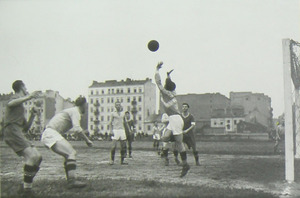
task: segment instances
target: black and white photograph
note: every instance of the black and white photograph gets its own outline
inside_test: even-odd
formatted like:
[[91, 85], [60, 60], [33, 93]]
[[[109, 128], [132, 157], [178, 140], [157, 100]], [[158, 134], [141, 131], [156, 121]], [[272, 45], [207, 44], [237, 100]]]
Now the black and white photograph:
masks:
[[169, 198], [180, 197], [204, 198], [300, 198], [300, 0], [0, 0], [0, 160], [1, 198], [103, 198], [110, 197]]

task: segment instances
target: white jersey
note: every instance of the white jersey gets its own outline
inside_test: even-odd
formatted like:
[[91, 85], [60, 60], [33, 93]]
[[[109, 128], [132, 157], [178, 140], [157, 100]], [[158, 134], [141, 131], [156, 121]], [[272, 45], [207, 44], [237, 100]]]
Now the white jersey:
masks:
[[66, 109], [62, 111], [57, 114], [51, 119], [46, 127], [46, 128], [50, 128], [53, 129], [62, 134], [68, 131], [73, 128], [75, 132], [76, 131], [82, 131], [80, 124], [81, 115], [78, 107], [74, 107], [72, 108]]
[[119, 112], [119, 113], [115, 111], [115, 112], [112, 113], [111, 118], [111, 123], [114, 131], [115, 130], [125, 130], [124, 127], [123, 123], [125, 114], [124, 112]]

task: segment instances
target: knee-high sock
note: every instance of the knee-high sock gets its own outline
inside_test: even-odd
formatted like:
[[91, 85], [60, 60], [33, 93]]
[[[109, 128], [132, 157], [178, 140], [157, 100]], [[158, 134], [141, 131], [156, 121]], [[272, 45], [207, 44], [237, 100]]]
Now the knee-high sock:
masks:
[[111, 160], [114, 161], [115, 157], [115, 148], [111, 150]]
[[76, 164], [76, 160], [74, 159], [68, 159], [64, 162], [64, 166], [67, 180], [70, 180], [75, 179], [75, 171], [77, 166]]
[[34, 166], [26, 165], [25, 163], [23, 170], [24, 168], [24, 188], [32, 188], [32, 185], [33, 179], [38, 171], [39, 171], [39, 167], [35, 165]]
[[188, 163], [187, 162], [187, 154], [185, 150], [184, 152], [180, 152], [181, 159], [184, 164]]

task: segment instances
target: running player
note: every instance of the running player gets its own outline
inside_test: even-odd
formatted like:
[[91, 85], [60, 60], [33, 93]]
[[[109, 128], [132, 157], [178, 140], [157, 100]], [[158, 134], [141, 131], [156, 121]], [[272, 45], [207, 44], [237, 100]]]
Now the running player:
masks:
[[30, 115], [27, 122], [24, 115], [25, 110], [23, 106], [23, 103], [39, 96], [38, 90], [30, 94], [27, 91], [25, 84], [21, 80], [17, 80], [11, 85], [15, 93], [10, 100], [7, 105], [5, 110], [4, 123], [4, 139], [8, 146], [12, 148], [17, 155], [24, 157], [24, 166], [23, 168], [24, 172], [23, 185], [20, 193], [22, 193], [25, 197], [28, 196], [30, 197], [33, 196], [32, 186], [33, 180], [36, 174], [39, 170], [39, 167], [42, 160], [42, 156], [34, 146], [24, 136], [23, 132], [27, 132], [31, 126], [37, 111], [35, 108], [31, 108]]
[[[195, 160], [196, 165], [200, 167], [198, 152], [196, 149], [196, 144], [195, 135], [193, 130], [195, 126], [195, 123], [193, 115], [189, 113], [189, 104], [187, 103], [183, 103], [182, 106], [182, 115], [181, 113], [184, 122], [183, 133], [183, 142], [187, 145], [189, 149], [192, 148], [193, 153]], [[178, 153], [177, 154], [175, 150], [174, 152], [175, 160], [177, 163], [178, 165], [178, 161], [177, 157]]]
[[126, 150], [126, 134], [124, 128], [124, 119], [125, 113], [124, 115], [123, 109], [120, 102], [118, 100], [115, 104], [115, 109], [117, 110], [113, 112], [110, 117], [110, 132], [112, 136], [112, 145], [110, 153], [111, 154], [111, 158], [109, 164], [112, 165], [114, 164], [115, 154], [116, 147], [117, 145], [117, 141], [120, 141], [120, 149], [121, 165], [127, 165], [128, 163], [124, 161], [125, 157]]
[[[130, 113], [131, 112], [127, 111], [126, 110], [124, 120], [123, 124], [124, 122], [124, 127], [126, 135], [127, 143], [128, 147], [127, 146], [126, 149], [125, 157], [126, 156], [128, 156], [127, 154], [130, 154], [129, 155], [129, 159], [130, 158], [132, 158], [132, 143], [134, 140], [134, 133], [135, 129], [134, 120], [131, 119]], [[127, 148], [128, 148], [128, 153], [127, 152]]]
[[86, 99], [80, 96], [76, 99], [75, 103], [75, 107], [69, 108], [62, 111], [54, 116], [49, 122], [45, 130], [42, 134], [41, 140], [46, 146], [59, 155], [63, 156], [65, 160], [64, 165], [66, 176], [68, 182], [67, 184], [67, 188], [81, 188], [86, 186], [86, 183], [78, 181], [76, 181], [76, 152], [72, 146], [62, 135], [69, 131], [70, 129], [80, 135], [86, 142], [89, 147], [93, 146], [93, 142], [89, 140], [84, 131], [80, 125], [81, 114], [84, 114], [86, 106]]
[[183, 142], [183, 121], [180, 115], [180, 113], [178, 107], [178, 103], [176, 97], [176, 91], [175, 93], [176, 84], [171, 80], [170, 75], [170, 74], [173, 70], [167, 73], [167, 77], [164, 86], [162, 86], [161, 79], [159, 72], [163, 64], [163, 62], [159, 62], [156, 67], [155, 78], [156, 83], [159, 89], [162, 96], [161, 99], [162, 102], [166, 113], [169, 117], [169, 123], [163, 137], [162, 136], [162, 141], [168, 142], [170, 139], [173, 134], [173, 136], [175, 141], [175, 145], [178, 150], [180, 153], [181, 158], [182, 162], [182, 169], [180, 177], [182, 177], [186, 175], [190, 168], [190, 167], [187, 162], [187, 156]]
[[158, 123], [156, 122], [154, 122], [154, 125], [152, 131], [153, 129], [153, 146], [155, 150], [155, 152], [156, 150], [159, 156], [160, 154], [159, 144], [161, 137], [161, 131], [158, 126]]

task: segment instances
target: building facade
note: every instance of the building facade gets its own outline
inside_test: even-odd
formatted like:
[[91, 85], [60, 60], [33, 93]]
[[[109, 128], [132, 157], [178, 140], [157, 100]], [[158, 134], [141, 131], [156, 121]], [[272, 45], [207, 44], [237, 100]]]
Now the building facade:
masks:
[[271, 106], [271, 98], [266, 95], [262, 93], [242, 92], [230, 92], [230, 96], [231, 106], [242, 106], [244, 109], [245, 117], [245, 121], [252, 123], [259, 123], [267, 127], [272, 127], [273, 125], [273, 114], [272, 112], [273, 110]]
[[[196, 124], [196, 131], [202, 130], [201, 129], [206, 126], [210, 127], [211, 123], [211, 119], [214, 111], [214, 109], [224, 109], [229, 107], [230, 105], [230, 99], [225, 96], [219, 93], [207, 93], [203, 94], [193, 94], [177, 95], [177, 99], [180, 111], [181, 111], [182, 103], [188, 103], [190, 107], [189, 110], [190, 113], [193, 114]], [[162, 107], [162, 104], [160, 102], [160, 112], [163, 113], [164, 111]]]
[[[28, 118], [30, 114], [30, 109], [35, 106], [38, 110], [38, 115], [36, 116], [34, 121], [32, 125], [32, 129], [35, 130], [36, 133], [40, 133], [44, 128], [51, 118], [57, 113], [63, 110], [64, 109], [69, 108], [74, 106], [74, 103], [69, 99], [67, 100], [60, 96], [58, 91], [48, 90], [41, 94], [42, 95], [38, 99], [34, 99], [24, 102], [23, 105], [25, 109], [25, 116], [26, 120]], [[10, 98], [13, 94], [9, 94], [5, 95], [1, 95], [0, 98], [0, 121], [2, 122], [4, 117], [5, 111], [6, 106]]]
[[155, 113], [156, 107], [156, 86], [151, 79], [147, 78], [144, 80], [133, 80], [128, 78], [124, 80], [119, 81], [113, 80], [102, 82], [93, 81], [92, 85], [89, 87], [88, 92], [89, 109], [88, 112], [88, 130], [90, 134], [100, 133], [104, 134], [109, 132], [109, 128], [110, 116], [113, 111], [115, 111], [115, 102], [117, 101], [121, 102], [124, 111], [130, 111], [136, 123], [136, 129], [138, 132], [145, 131], [145, 127], [144, 120], [150, 115]]

